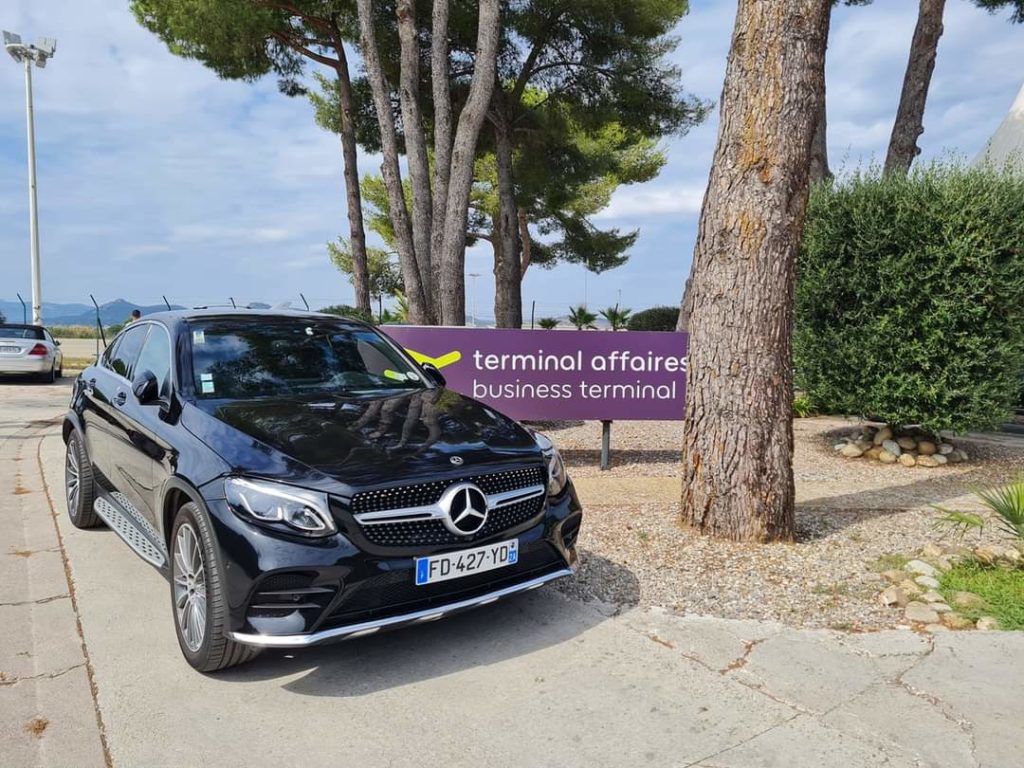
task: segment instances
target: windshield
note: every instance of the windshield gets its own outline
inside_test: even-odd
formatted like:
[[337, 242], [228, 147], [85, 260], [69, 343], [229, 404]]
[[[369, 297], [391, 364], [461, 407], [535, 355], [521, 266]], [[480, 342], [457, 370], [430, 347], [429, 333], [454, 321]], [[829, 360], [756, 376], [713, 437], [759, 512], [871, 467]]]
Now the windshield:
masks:
[[19, 325], [0, 325], [0, 338], [15, 339], [40, 340], [44, 340], [44, 336], [42, 328], [30, 326]]
[[388, 341], [374, 331], [306, 318], [260, 320], [222, 319], [190, 323], [194, 385], [198, 397], [209, 399], [243, 399], [272, 396], [339, 394], [349, 396], [372, 395], [382, 392], [421, 389], [426, 386], [418, 372]]

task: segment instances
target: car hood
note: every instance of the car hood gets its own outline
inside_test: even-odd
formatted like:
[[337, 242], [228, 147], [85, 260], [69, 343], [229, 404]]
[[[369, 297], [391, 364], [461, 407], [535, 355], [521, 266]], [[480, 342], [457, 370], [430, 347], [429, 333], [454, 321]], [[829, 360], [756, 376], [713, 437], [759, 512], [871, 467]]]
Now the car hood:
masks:
[[[519, 463], [540, 457], [540, 449], [530, 434], [518, 423], [483, 404], [443, 387], [377, 398], [348, 398], [333, 396], [224, 402], [200, 400], [194, 404], [210, 418], [205, 425], [193, 424], [189, 428], [238, 471], [280, 476], [300, 475], [296, 462], [354, 488], [469, 470], [485, 464]], [[285, 456], [268, 455], [267, 447]], [[253, 440], [238, 440], [240, 432]]]

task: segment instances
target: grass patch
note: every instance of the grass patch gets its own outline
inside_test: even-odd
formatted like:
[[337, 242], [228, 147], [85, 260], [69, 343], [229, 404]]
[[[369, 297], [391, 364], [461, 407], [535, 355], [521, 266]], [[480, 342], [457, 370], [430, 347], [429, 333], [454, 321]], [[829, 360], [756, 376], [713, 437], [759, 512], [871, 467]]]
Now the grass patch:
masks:
[[65, 356], [63, 360], [63, 369], [83, 370], [96, 362], [94, 357], [71, 357]]
[[998, 619], [1001, 630], [1024, 630], [1024, 568], [1008, 569], [984, 565], [976, 561], [969, 561], [955, 566], [940, 575], [940, 590], [950, 601], [954, 592], [967, 591], [978, 595], [988, 604], [986, 609], [965, 609], [960, 612], [972, 620], [984, 615], [990, 615]]
[[884, 554], [871, 563], [868, 564], [868, 568], [873, 572], [880, 573], [890, 570], [902, 570], [910, 560], [907, 556], [899, 554]]

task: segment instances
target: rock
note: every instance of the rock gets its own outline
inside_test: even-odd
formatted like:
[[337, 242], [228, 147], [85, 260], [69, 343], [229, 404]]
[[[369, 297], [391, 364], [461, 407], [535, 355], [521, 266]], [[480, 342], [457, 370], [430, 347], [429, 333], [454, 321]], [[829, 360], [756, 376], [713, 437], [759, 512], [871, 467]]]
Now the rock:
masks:
[[848, 443], [843, 442], [842, 443], [838, 443], [833, 446], [833, 450], [837, 452], [841, 451], [847, 444]]
[[923, 629], [931, 633], [948, 631], [949, 628], [944, 625], [940, 623], [934, 623], [928, 624]]
[[929, 624], [937, 624], [940, 618], [938, 613], [924, 603], [916, 601], [912, 601], [907, 604], [904, 611], [905, 618], [910, 621], [918, 623]]
[[937, 446], [939, 455], [948, 455], [954, 452], [955, 449], [954, 446], [948, 443], [941, 443]]
[[1018, 564], [1022, 561], [1022, 556], [1020, 551], [1013, 547], [1009, 547], [1004, 549], [1001, 556], [1003, 560], [1012, 564]]
[[878, 460], [879, 456], [884, 449], [879, 446], [874, 446], [864, 452], [864, 457], [873, 460]]
[[865, 425], [862, 430], [864, 435], [870, 439], [878, 432], [877, 428], [869, 425]]
[[969, 456], [967, 452], [963, 449], [959, 449], [955, 452], [959, 455], [960, 460], [965, 462], [969, 460]]
[[922, 547], [921, 552], [922, 556], [932, 558], [943, 556], [945, 553], [945, 549], [940, 545], [933, 542], [929, 542]]
[[904, 570], [916, 574], [935, 578], [938, 574], [937, 568], [919, 559], [915, 559], [910, 561], [904, 566]]
[[953, 594], [952, 599], [953, 605], [960, 609], [973, 610], [977, 610], [984, 609], [986, 605], [985, 601], [978, 595], [974, 593], [966, 591], [958, 591]]
[[936, 454], [929, 457], [938, 465], [945, 465], [948, 461], [948, 457], [940, 454]]
[[994, 564], [1002, 555], [1002, 548], [991, 545], [984, 545], [974, 549], [973, 554], [976, 559], [986, 564]]
[[932, 455], [936, 453], [937, 449], [936, 444], [930, 441], [924, 440], [918, 443], [917, 449], [920, 454], [925, 455]]
[[904, 453], [899, 456], [899, 463], [906, 467], [913, 467], [916, 465], [917, 461], [916, 457], [909, 453]]
[[895, 440], [890, 439], [883, 441], [882, 446], [885, 450], [897, 457], [902, 453], [902, 449]]
[[919, 455], [916, 460], [916, 464], [917, 466], [933, 468], [939, 466], [939, 463], [933, 455]]
[[864, 451], [853, 444], [848, 444], [843, 446], [841, 450], [839, 451], [842, 456], [849, 458], [857, 458], [863, 455]]
[[918, 444], [915, 439], [909, 436], [901, 436], [896, 441], [900, 448], [904, 450], [914, 450]]
[[951, 464], [963, 462], [959, 451], [954, 450], [954, 451], [946, 456], [947, 462]]
[[974, 622], [961, 614], [954, 611], [950, 611], [941, 614], [940, 619], [943, 624], [947, 627], [954, 630], [959, 630], [972, 629], [974, 626]]
[[897, 605], [902, 607], [908, 605], [909, 599], [897, 586], [889, 586], [879, 594], [879, 601], [886, 606], [892, 606]]
[[952, 562], [948, 556], [943, 555], [932, 559], [932, 562], [939, 571], [943, 572], [948, 571], [952, 566]]
[[883, 578], [892, 583], [898, 583], [904, 579], [905, 573], [899, 570], [887, 570], [880, 574]]
[[945, 602], [945, 598], [938, 592], [933, 589], [931, 589], [921, 595], [920, 600], [927, 603], [941, 603]]
[[854, 440], [854, 445], [859, 448], [863, 451], [867, 451], [868, 449], [872, 448], [873, 444], [870, 440], [863, 439]]
[[878, 459], [881, 463], [886, 464], [894, 464], [897, 460], [897, 456], [889, 451], [884, 449], [878, 454]]
[[976, 629], [984, 631], [998, 630], [1000, 625], [998, 621], [995, 617], [987, 616], [983, 616], [978, 619], [976, 623]]
[[892, 429], [887, 426], [878, 430], [873, 437], [873, 441], [875, 445], [882, 445], [884, 441], [891, 439], [893, 435]]
[[920, 585], [917, 584], [913, 581], [908, 579], [901, 582], [898, 586], [910, 599], [914, 599], [922, 594], [923, 590]]
[[928, 590], [937, 590], [940, 586], [940, 582], [935, 578], [930, 576], [922, 575], [915, 578], [914, 581], [918, 586]]
[[948, 612], [952, 610], [949, 605], [943, 602], [935, 602], [928, 604], [930, 608], [940, 614]]

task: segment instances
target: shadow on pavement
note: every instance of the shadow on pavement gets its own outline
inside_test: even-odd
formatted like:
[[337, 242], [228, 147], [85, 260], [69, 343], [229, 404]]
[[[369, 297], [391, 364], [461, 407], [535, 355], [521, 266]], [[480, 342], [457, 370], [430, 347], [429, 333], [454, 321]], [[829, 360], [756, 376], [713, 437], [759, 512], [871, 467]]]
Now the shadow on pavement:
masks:
[[586, 603], [568, 598], [552, 584], [545, 588], [434, 622], [348, 641], [303, 649], [268, 649], [250, 664], [215, 675], [219, 681], [244, 683], [289, 678], [281, 685], [284, 689], [304, 696], [360, 697], [480, 667], [498, 664], [523, 664], [523, 674], [530, 674], [530, 662], [524, 658], [566, 642], [582, 641], [581, 636], [607, 619], [613, 611], [602, 611], [599, 603]]

